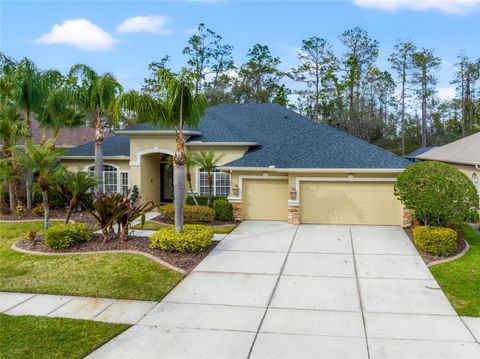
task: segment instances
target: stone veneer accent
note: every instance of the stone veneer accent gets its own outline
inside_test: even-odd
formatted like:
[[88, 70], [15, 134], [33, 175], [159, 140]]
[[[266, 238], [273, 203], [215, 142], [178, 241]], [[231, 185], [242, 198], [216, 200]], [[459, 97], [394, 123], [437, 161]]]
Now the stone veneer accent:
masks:
[[233, 216], [234, 220], [239, 222], [243, 220], [242, 213], [242, 203], [240, 202], [234, 202], [233, 204], [232, 202]]
[[413, 221], [412, 216], [412, 210], [405, 207], [403, 207], [403, 222], [402, 224], [403, 228], [407, 228], [411, 227]]
[[288, 224], [291, 224], [296, 225], [300, 224], [300, 216], [299, 203], [293, 203], [289, 202], [288, 207]]

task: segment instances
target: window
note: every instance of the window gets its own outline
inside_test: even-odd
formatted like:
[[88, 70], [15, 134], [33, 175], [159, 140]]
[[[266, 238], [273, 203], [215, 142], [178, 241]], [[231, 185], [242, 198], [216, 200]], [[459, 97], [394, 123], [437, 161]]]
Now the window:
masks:
[[122, 172], [120, 173], [121, 181], [121, 193], [126, 197], [129, 189], [128, 177], [128, 173], [126, 172]]
[[[212, 195], [217, 196], [222, 196], [227, 197], [230, 193], [230, 175], [231, 174], [215, 170], [217, 171], [211, 172], [212, 180]], [[209, 194], [208, 181], [208, 172], [201, 170], [199, 174], [199, 185], [200, 195], [204, 196]]]
[[476, 173], [473, 173], [472, 176], [472, 180], [474, 185], [478, 192], [479, 188], [479, 184], [478, 177]]
[[[103, 182], [103, 193], [115, 193], [119, 192], [126, 196], [128, 189], [128, 172], [119, 172], [116, 167], [109, 165], [104, 165], [102, 178]], [[88, 168], [88, 173], [92, 176], [94, 176], [95, 168], [94, 164]]]

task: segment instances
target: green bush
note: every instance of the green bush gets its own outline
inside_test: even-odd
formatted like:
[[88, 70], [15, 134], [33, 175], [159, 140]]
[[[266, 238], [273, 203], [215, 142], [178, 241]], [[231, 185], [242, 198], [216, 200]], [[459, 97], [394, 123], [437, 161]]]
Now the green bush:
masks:
[[479, 205], [479, 199], [475, 188], [470, 178], [455, 168], [447, 164], [431, 161], [433, 162], [419, 162], [411, 165], [400, 174], [394, 187], [394, 193], [405, 206], [413, 210], [413, 217], [422, 224], [440, 227], [444, 227], [453, 224], [459, 224], [471, 216], [474, 212], [478, 211]]
[[72, 224], [63, 224], [57, 225], [48, 229], [45, 236], [45, 244], [50, 248], [59, 250], [66, 249], [81, 243], [91, 240], [92, 236], [87, 225], [82, 223], [76, 223]]
[[454, 253], [457, 247], [457, 232], [450, 228], [423, 226], [416, 226], [413, 231], [414, 240], [417, 247], [430, 254], [437, 256], [448, 256]]
[[[210, 223], [214, 221], [215, 217], [215, 211], [211, 208], [205, 206], [185, 205], [184, 208], [184, 221], [187, 223]], [[174, 221], [175, 212], [175, 208], [174, 204], [166, 204], [168, 205], [161, 206], [159, 210], [162, 217], [166, 220], [172, 222]]]
[[[58, 193], [58, 192], [51, 189], [48, 192], [49, 203], [50, 209], [54, 209], [65, 208], [66, 204], [65, 200], [62, 195]], [[33, 203], [34, 205], [38, 204], [43, 203], [43, 200], [40, 188], [37, 184], [34, 184], [33, 189]]]
[[225, 198], [221, 198], [214, 201], [212, 207], [215, 213], [215, 219], [219, 220], [220, 221], [232, 221], [233, 217], [233, 209], [232, 204], [228, 202], [229, 201]]
[[202, 251], [211, 245], [214, 233], [212, 228], [202, 225], [187, 225], [184, 226], [184, 231], [181, 233], [176, 233], [174, 226], [163, 227], [150, 236], [150, 247], [172, 252], [189, 253]]
[[[207, 206], [208, 198], [208, 196], [195, 196], [195, 198], [200, 206]], [[195, 205], [195, 203], [192, 196], [188, 196], [186, 202], [187, 205]], [[212, 196], [211, 198], [212, 204], [215, 200], [222, 199], [226, 199], [225, 197], [221, 196]]]

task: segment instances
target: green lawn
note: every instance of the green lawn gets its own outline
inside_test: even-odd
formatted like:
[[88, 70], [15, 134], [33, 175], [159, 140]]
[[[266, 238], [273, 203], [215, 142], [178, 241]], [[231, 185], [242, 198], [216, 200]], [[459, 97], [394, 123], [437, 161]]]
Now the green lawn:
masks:
[[160, 300], [177, 284], [182, 280], [183, 276], [179, 273], [166, 268], [144, 257], [132, 254], [105, 254], [58, 256], [46, 256], [18, 253], [10, 248], [11, 244], [24, 237], [29, 229], [41, 231], [43, 222], [38, 222], [10, 223], [1, 223], [0, 228], [0, 291], [23, 292], [88, 296], [148, 300]]
[[480, 317], [480, 235], [467, 225], [463, 226], [465, 240], [466, 239], [471, 247], [469, 251], [466, 255], [455, 261], [437, 265], [430, 268], [434, 276], [447, 296], [459, 315]]
[[[236, 228], [236, 226], [234, 225], [227, 225], [223, 226], [212, 226], [214, 233], [223, 234], [227, 234], [231, 232], [232, 230]], [[144, 223], [144, 225], [143, 229], [146, 230], [157, 230], [168, 225], [152, 221], [148, 221]], [[131, 227], [134, 229], [138, 229], [138, 230], [142, 229], [140, 224], [136, 224], [138, 225]]]
[[72, 319], [25, 316], [11, 316], [0, 313], [0, 358], [20, 358], [50, 359], [57, 358], [82, 358], [126, 329], [129, 325], [114, 324]]

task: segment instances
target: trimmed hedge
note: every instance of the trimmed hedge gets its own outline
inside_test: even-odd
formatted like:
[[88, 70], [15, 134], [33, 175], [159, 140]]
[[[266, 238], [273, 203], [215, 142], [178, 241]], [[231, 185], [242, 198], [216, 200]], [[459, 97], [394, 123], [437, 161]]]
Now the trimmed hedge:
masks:
[[212, 207], [215, 212], [215, 219], [222, 221], [232, 221], [233, 219], [233, 209], [232, 204], [228, 202], [229, 201], [225, 198], [221, 198], [214, 201]]
[[[200, 206], [207, 206], [208, 196], [195, 196], [195, 198]], [[186, 200], [186, 204], [189, 205], [195, 205], [195, 203], [192, 196], [188, 196]], [[212, 195], [211, 200], [212, 205], [215, 201], [215, 200], [222, 199], [226, 199], [226, 197], [220, 196], [213, 196]]]
[[198, 252], [204, 250], [211, 245], [214, 233], [212, 228], [202, 225], [184, 225], [184, 231], [176, 234], [174, 226], [163, 227], [150, 236], [150, 247], [159, 249], [164, 251], [186, 253]]
[[92, 236], [87, 224], [79, 223], [72, 224], [63, 224], [57, 225], [48, 229], [45, 236], [45, 244], [50, 248], [60, 250], [69, 248], [74, 246], [80, 243], [86, 242], [91, 240]]
[[[187, 223], [210, 223], [214, 221], [215, 217], [215, 211], [211, 208], [205, 206], [185, 205], [184, 208], [184, 221]], [[172, 222], [174, 221], [175, 212], [175, 208], [174, 204], [168, 204], [160, 207], [159, 209], [161, 216], [166, 220]]]
[[450, 228], [423, 226], [418, 226], [414, 228], [413, 233], [415, 243], [419, 248], [428, 253], [437, 256], [449, 256], [453, 254], [457, 247], [457, 238], [458, 240], [457, 232]]

